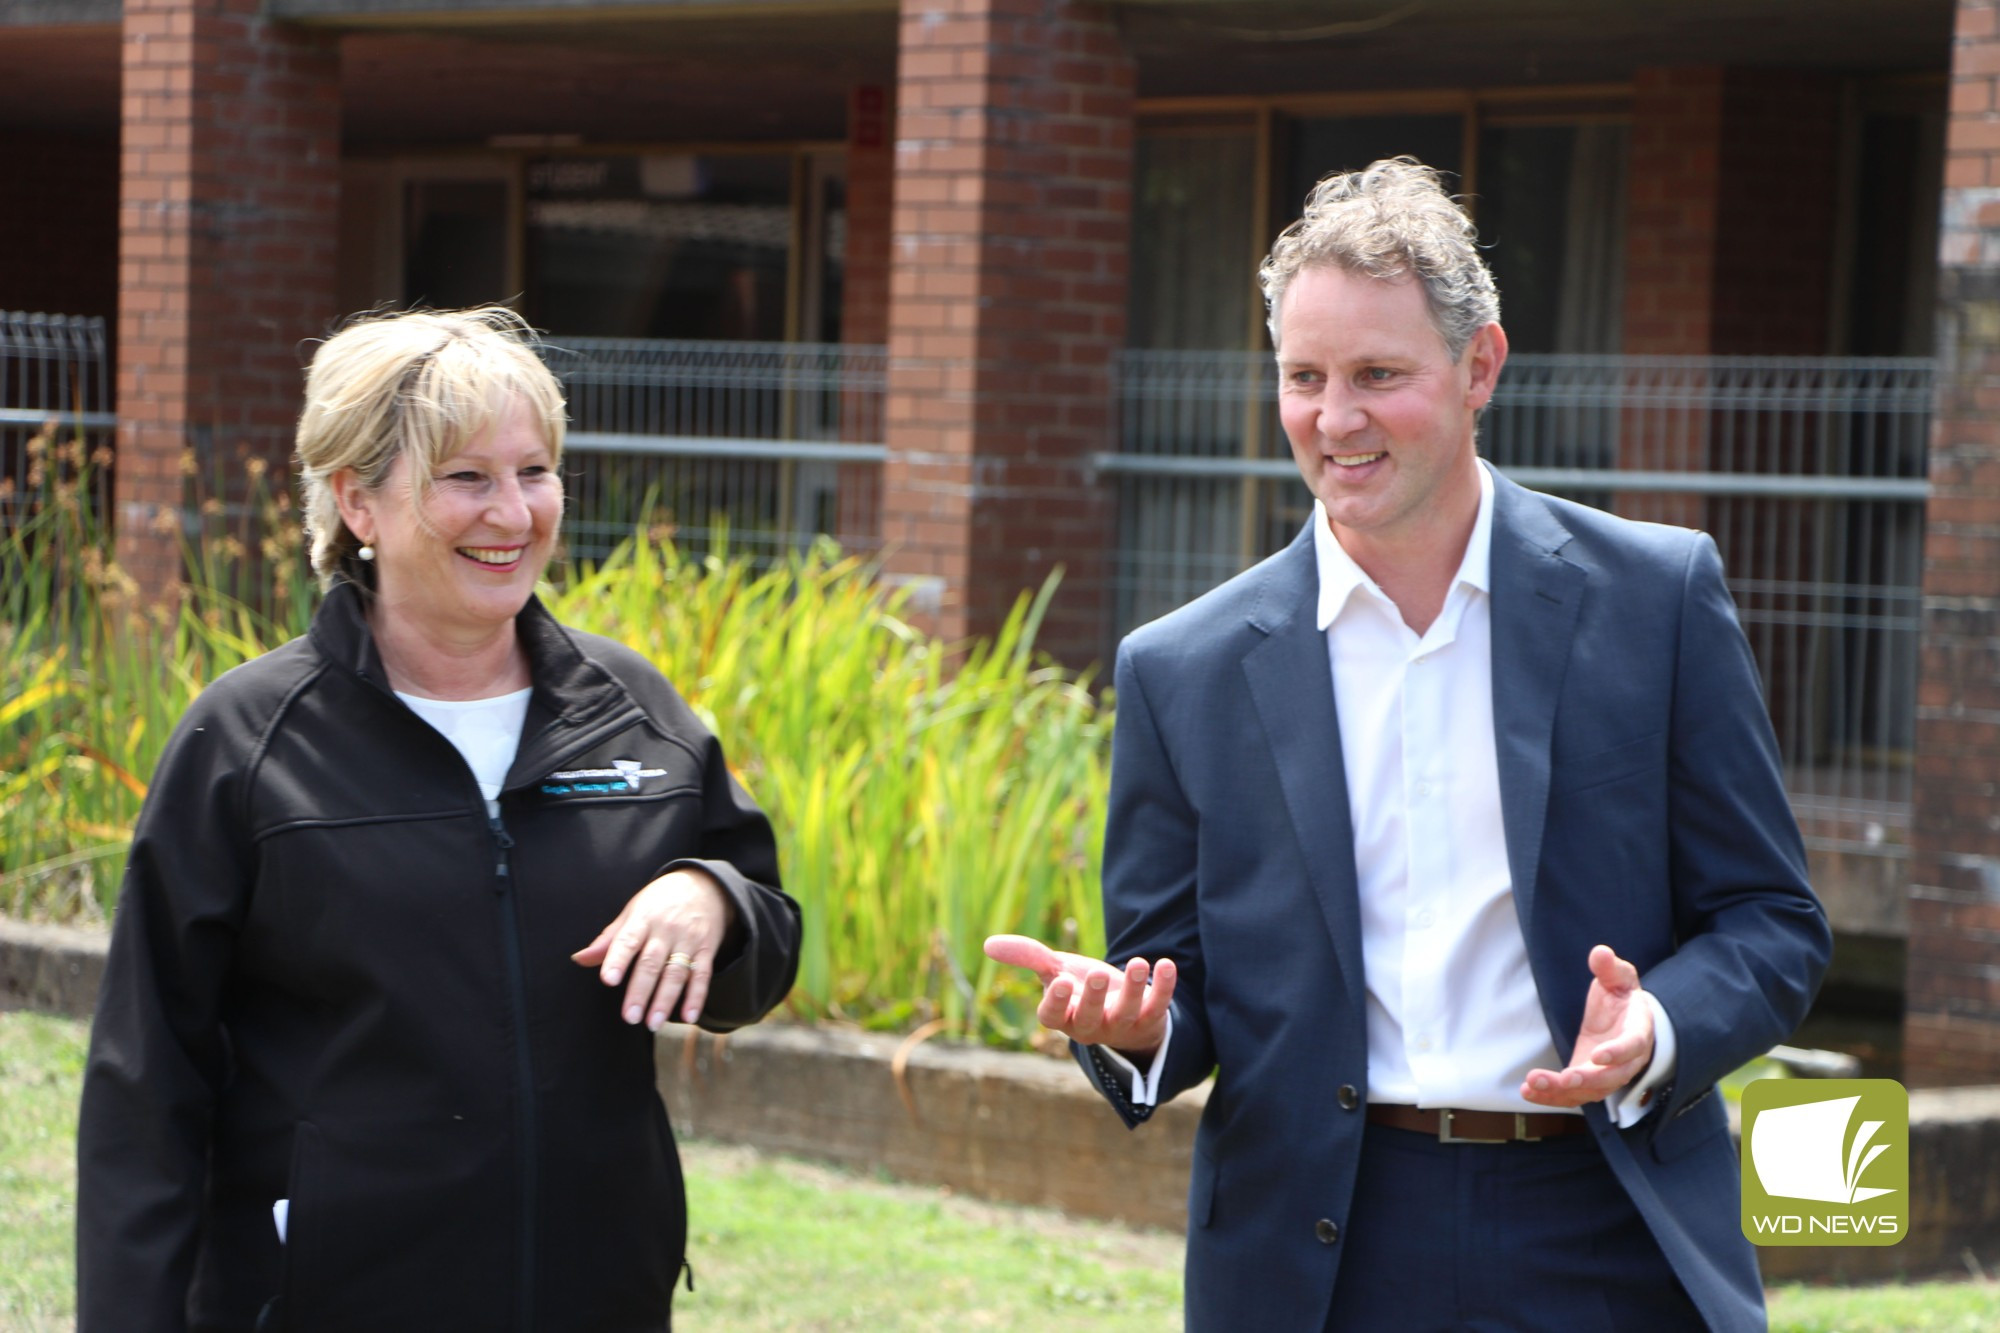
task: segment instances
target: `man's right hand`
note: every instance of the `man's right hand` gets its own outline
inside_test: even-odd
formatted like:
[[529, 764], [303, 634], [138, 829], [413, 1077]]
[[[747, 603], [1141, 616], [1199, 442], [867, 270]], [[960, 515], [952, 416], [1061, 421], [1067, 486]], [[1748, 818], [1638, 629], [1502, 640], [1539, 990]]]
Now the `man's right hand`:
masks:
[[1168, 1011], [1176, 979], [1175, 963], [1166, 958], [1151, 966], [1143, 958], [1133, 958], [1122, 972], [1102, 961], [1072, 953], [1056, 951], [1031, 938], [1018, 935], [994, 935], [985, 940], [984, 951], [992, 960], [1033, 970], [1046, 987], [1036, 1015], [1044, 1026], [1084, 1045], [1107, 1045], [1138, 1066], [1149, 1062], [1166, 1036]]

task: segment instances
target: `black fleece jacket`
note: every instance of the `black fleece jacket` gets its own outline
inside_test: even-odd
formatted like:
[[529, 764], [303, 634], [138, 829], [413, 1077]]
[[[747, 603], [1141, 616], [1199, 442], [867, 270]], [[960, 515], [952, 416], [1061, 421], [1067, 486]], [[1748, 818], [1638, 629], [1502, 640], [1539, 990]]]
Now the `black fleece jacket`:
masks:
[[[457, 750], [392, 694], [354, 587], [330, 592], [308, 635], [218, 678], [189, 709], [164, 753], [135, 831], [85, 1076], [78, 1145], [79, 1333], [197, 1330], [572, 1330], [609, 1333], [665, 1328], [687, 1233], [679, 1163], [655, 1085], [651, 1034], [620, 1020], [621, 993], [570, 961], [644, 884], [675, 865], [700, 865], [722, 881], [736, 909], [700, 1025], [720, 1032], [757, 1020], [786, 995], [796, 971], [800, 913], [780, 885], [770, 825], [728, 771], [720, 746], [668, 683], [638, 655], [608, 640], [563, 629], [533, 600], [517, 619], [535, 689], [495, 821]], [[271, 1208], [289, 1199], [288, 1240], [280, 1245]]]

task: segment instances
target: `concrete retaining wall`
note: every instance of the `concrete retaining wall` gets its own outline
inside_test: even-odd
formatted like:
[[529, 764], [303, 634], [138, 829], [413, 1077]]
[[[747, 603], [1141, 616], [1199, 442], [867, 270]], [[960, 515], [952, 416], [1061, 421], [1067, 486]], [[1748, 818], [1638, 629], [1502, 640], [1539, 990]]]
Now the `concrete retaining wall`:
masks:
[[0, 917], [0, 1009], [27, 1009], [82, 1018], [90, 1017], [103, 973], [107, 937], [104, 932], [24, 923]]
[[[894, 1070], [899, 1038], [773, 1024], [722, 1037], [673, 1034], [661, 1040], [660, 1089], [679, 1132], [840, 1164], [999, 1200], [1060, 1208], [1072, 1214], [1177, 1230], [1183, 1228], [1191, 1144], [1206, 1090], [1176, 1100], [1137, 1132], [1127, 1131], [1069, 1061], [928, 1042], [909, 1049], [900, 1080]], [[1768, 1280], [1837, 1281], [2000, 1270], [2000, 1087], [1912, 1092], [1912, 1230], [1896, 1247], [1772, 1247], [1759, 1250]], [[102, 970], [102, 934], [0, 921], [0, 1004], [87, 1017]]]
[[660, 1085], [676, 1130], [944, 1186], [980, 1197], [1058, 1208], [1074, 1214], [1180, 1230], [1185, 1224], [1185, 1201], [1195, 1126], [1206, 1099], [1206, 1088], [1165, 1107], [1138, 1132], [1128, 1131], [1069, 1060], [925, 1042], [910, 1052], [900, 1088], [891, 1067], [900, 1039], [769, 1023], [726, 1037], [670, 1037], [661, 1049]]

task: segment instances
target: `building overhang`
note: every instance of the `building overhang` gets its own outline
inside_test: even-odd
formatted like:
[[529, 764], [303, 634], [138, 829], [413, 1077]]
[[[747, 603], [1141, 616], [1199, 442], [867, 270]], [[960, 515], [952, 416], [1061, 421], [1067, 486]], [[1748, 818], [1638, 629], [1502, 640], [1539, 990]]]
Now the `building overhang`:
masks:
[[682, 18], [731, 19], [894, 12], [898, 0], [266, 0], [266, 12], [271, 18], [350, 30], [410, 28], [430, 29], [615, 22]]
[[1942, 72], [1949, 68], [1955, 0], [1679, 0], [1646, 6], [1626, 0], [1102, 0], [1114, 12], [1141, 71], [1141, 93], [1177, 95], [1296, 90], [1316, 86], [1346, 89], [1594, 83], [1627, 79], [1644, 66], [1724, 65], [1852, 72]]
[[116, 25], [122, 21], [123, 0], [0, 0], [0, 27], [70, 27]]
[[[490, 141], [494, 135], [567, 135], [593, 141], [839, 138], [851, 87], [895, 85], [901, 32], [898, 0], [263, 0], [267, 16], [339, 36], [349, 146]], [[1418, 93], [1512, 94], [1630, 87], [1636, 70], [1663, 65], [1808, 70], [1846, 78], [1916, 80], [1939, 102], [1950, 63], [1955, 0], [1676, 0], [1648, 7], [1625, 0], [1102, 0], [1134, 58], [1142, 107], [1198, 110], [1277, 99], [1342, 99], [1387, 114]], [[101, 134], [116, 127], [120, 0], [0, 0], [0, 125], [66, 126]]]

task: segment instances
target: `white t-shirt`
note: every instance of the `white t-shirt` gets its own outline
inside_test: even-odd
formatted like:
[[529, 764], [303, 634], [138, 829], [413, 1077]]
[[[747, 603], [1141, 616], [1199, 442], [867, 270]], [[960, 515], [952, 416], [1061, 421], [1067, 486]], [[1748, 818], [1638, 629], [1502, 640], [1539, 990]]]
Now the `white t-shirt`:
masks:
[[490, 817], [499, 816], [498, 797], [517, 752], [527, 707], [533, 692], [531, 687], [486, 699], [462, 701], [435, 700], [397, 691], [397, 696], [458, 749], [477, 780]]

